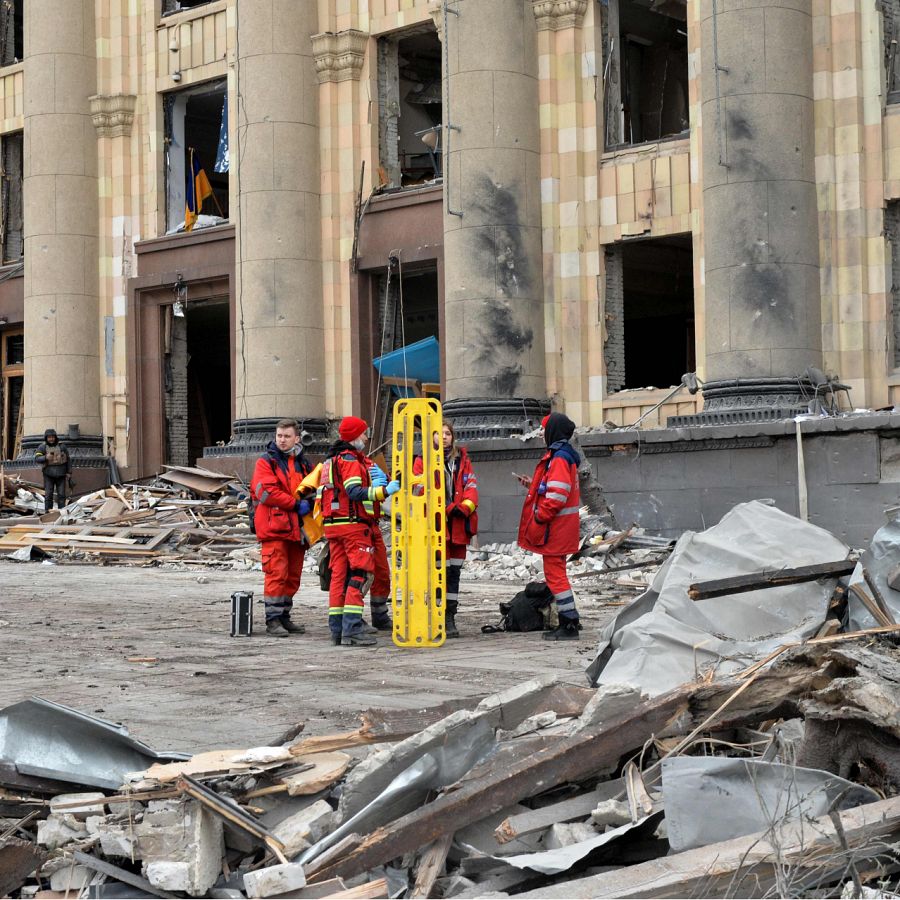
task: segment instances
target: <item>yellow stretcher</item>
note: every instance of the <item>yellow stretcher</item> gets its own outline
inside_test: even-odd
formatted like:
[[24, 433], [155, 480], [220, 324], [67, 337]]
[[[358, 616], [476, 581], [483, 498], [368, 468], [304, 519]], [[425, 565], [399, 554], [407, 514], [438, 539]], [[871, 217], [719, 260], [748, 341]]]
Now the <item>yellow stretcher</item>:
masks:
[[[391, 571], [393, 590], [393, 643], [399, 647], [437, 647], [445, 642], [445, 490], [442, 435], [442, 414], [440, 401], [428, 398], [409, 398], [396, 401], [393, 414], [393, 478], [400, 480], [401, 490], [391, 498], [392, 534]], [[422, 476], [413, 475], [414, 460], [418, 452], [416, 439], [421, 438], [421, 453], [424, 467]], [[438, 438], [438, 449], [433, 448], [435, 434]]]

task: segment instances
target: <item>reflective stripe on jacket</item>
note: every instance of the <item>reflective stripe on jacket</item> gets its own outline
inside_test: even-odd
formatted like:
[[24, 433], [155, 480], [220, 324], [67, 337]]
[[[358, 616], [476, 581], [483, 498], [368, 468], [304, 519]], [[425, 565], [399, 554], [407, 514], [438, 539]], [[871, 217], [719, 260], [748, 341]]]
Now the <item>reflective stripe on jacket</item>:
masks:
[[580, 542], [580, 525], [579, 521], [580, 493], [576, 464], [563, 452], [548, 450], [537, 465], [523, 507], [518, 536], [518, 544], [524, 549], [544, 555], [561, 555], [577, 552]]
[[295, 493], [302, 480], [312, 469], [304, 455], [288, 456], [278, 451], [272, 441], [266, 454], [257, 460], [251, 483], [251, 491], [257, 504], [254, 513], [254, 522], [257, 539], [261, 541], [272, 540], [304, 541], [299, 515], [296, 510], [297, 501]]

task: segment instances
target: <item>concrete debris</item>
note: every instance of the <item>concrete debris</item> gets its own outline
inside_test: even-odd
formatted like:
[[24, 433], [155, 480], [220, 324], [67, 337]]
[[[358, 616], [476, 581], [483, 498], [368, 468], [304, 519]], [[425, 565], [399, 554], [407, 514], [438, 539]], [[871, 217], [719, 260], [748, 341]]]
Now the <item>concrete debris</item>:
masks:
[[[281, 746], [217, 749], [132, 772], [113, 787], [47, 781], [39, 772], [21, 773], [11, 756], [0, 768], [0, 882], [13, 897], [39, 897], [46, 889], [106, 895], [121, 883], [155, 896], [265, 897], [644, 896], [770, 896], [790, 887], [791, 896], [842, 896], [876, 896], [896, 894], [896, 850], [900, 840], [900, 725], [895, 708], [900, 675], [899, 624], [847, 631], [847, 586], [835, 577], [815, 587], [826, 602], [810, 605], [802, 630], [776, 607], [765, 620], [782, 629], [764, 634], [770, 653], [739, 663], [727, 656], [660, 691], [654, 677], [604, 683], [596, 690], [571, 683], [571, 673], [524, 682], [492, 695], [430, 709], [366, 712], [357, 731], [303, 737], [295, 728]], [[682, 609], [686, 622], [702, 617], [713, 635], [756, 627], [733, 611], [784, 599], [784, 584], [706, 600], [691, 600], [689, 590], [712, 580], [759, 576], [756, 557], [730, 568], [722, 563], [748, 554], [748, 541], [726, 542], [710, 572], [686, 557], [684, 540], [658, 580], [666, 585], [664, 610]], [[671, 663], [672, 636], [663, 630], [642, 632], [638, 645], [626, 639], [647, 605], [639, 599], [622, 613], [617, 655], [640, 648], [648, 670]], [[795, 567], [840, 558], [814, 534], [808, 559], [790, 560]], [[628, 530], [589, 546], [606, 548], [595, 560], [623, 552]], [[506, 566], [529, 567], [505, 547]], [[802, 556], [801, 540], [781, 552]], [[788, 870], [792, 884], [777, 881]]]

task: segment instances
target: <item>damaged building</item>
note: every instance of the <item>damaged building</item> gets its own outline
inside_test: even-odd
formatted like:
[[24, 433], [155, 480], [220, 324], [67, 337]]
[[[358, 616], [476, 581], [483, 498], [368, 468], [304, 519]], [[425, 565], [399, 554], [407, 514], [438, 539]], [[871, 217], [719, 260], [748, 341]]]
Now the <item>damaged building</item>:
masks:
[[[670, 531], [687, 519], [652, 512], [649, 497], [692, 459], [706, 473], [710, 453], [730, 453], [709, 514], [721, 514], [756, 449], [787, 457], [794, 432], [776, 424], [807, 410], [890, 409], [900, 390], [900, 223], [900, 65], [895, 57], [900, 14], [891, 4], [854, 4], [852, 11], [761, 3], [746, 9], [694, 0], [374, 0], [260, 6], [239, 0], [156, 0], [136, 6], [115, 0], [102, 15], [89, 0], [1, 0], [0, 5], [0, 239], [0, 449], [10, 471], [34, 472], [33, 452], [48, 426], [65, 435], [85, 490], [113, 475], [136, 479], [177, 463], [243, 471], [279, 417], [295, 415], [321, 445], [334, 418], [351, 412], [377, 421], [399, 389], [389, 356], [413, 344], [401, 376], [441, 396], [447, 413], [488, 464], [510, 448], [490, 442], [529, 431], [552, 404], [586, 427], [652, 426], [669, 462], [654, 474], [635, 431], [588, 439], [589, 455], [614, 476], [642, 469], [629, 512], [649, 527]], [[893, 492], [892, 420], [855, 424], [869, 438], [865, 471], [826, 474], [842, 485], [864, 484], [878, 503]], [[500, 539], [514, 498], [499, 476], [486, 480], [485, 528]], [[777, 493], [764, 478], [732, 500]], [[714, 429], [753, 424], [765, 431], [738, 437]]]

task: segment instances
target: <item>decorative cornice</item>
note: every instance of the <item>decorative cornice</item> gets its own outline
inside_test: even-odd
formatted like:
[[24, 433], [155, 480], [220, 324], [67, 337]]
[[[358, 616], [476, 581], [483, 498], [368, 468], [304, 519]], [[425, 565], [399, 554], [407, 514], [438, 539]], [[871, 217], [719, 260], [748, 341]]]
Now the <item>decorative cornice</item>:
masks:
[[337, 82], [359, 79], [362, 68], [369, 35], [365, 32], [355, 29], [349, 29], [339, 32], [324, 32], [312, 36], [312, 42], [318, 79], [320, 83]]
[[90, 107], [93, 123], [97, 131], [98, 137], [117, 137], [130, 135], [133, 121], [136, 99], [136, 95], [126, 94], [115, 94], [113, 95], [94, 95], [89, 98]]
[[442, 0], [431, 0], [428, 5], [427, 10], [432, 19], [436, 29], [439, 40], [443, 41], [443, 5]]
[[580, 26], [582, 22], [590, 0], [532, 0], [532, 5], [538, 31], [556, 31]]

